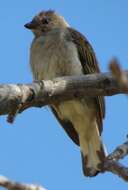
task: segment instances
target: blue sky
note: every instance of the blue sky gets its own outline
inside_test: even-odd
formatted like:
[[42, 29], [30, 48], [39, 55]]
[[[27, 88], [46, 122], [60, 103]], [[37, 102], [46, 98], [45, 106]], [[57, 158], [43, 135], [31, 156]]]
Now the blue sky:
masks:
[[[32, 38], [32, 34], [22, 26], [27, 22], [39, 11], [43, 9], [54, 9], [65, 17], [71, 26], [83, 33], [88, 38], [96, 52], [102, 71], [108, 71], [108, 63], [111, 58], [116, 56], [124, 69], [128, 69], [128, 26], [127, 22], [128, 18], [128, 0], [109, 0], [105, 1], [101, 0], [62, 1], [56, 0], [52, 1], [48, 0], [25, 0], [19, 1], [15, 0], [9, 1], [5, 0], [0, 2], [0, 22], [1, 26], [0, 33], [0, 58], [1, 62], [0, 77], [0, 83], [27, 83], [32, 81], [32, 77], [29, 66], [29, 49]], [[15, 123], [12, 125], [8, 124], [5, 117], [1, 117], [0, 122], [0, 148], [1, 152], [0, 159], [0, 173], [8, 177], [19, 181], [42, 184], [49, 190], [63, 190], [67, 189], [80, 190], [86, 189], [90, 190], [95, 189], [101, 190], [114, 189], [118, 189], [127, 190], [127, 184], [121, 179], [109, 173], [102, 174], [94, 178], [85, 178], [82, 173], [80, 153], [78, 147], [71, 142], [57, 122], [47, 107], [40, 109], [29, 109], [22, 114], [17, 116]], [[117, 95], [119, 96], [106, 97], [106, 117], [104, 121], [104, 125], [103, 140], [106, 145], [109, 153], [118, 145], [125, 141], [128, 132], [127, 125], [128, 121], [127, 117], [128, 109], [128, 98], [123, 95]], [[128, 160], [126, 158], [123, 163], [128, 164]]]

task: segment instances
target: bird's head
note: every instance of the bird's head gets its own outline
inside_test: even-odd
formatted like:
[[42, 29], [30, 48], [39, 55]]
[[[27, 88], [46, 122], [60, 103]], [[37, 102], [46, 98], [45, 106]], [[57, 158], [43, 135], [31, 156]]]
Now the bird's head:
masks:
[[32, 31], [36, 36], [40, 36], [45, 34], [51, 31], [56, 28], [60, 28], [64, 27], [63, 28], [68, 26], [68, 24], [63, 17], [59, 15], [53, 11], [51, 10], [47, 10], [49, 11], [43, 11], [41, 12], [32, 19], [32, 21], [24, 25], [26, 28], [32, 30]]

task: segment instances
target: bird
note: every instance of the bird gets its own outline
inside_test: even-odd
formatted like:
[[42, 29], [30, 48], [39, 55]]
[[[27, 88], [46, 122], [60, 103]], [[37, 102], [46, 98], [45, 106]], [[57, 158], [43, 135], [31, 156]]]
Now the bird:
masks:
[[[70, 26], [63, 16], [62, 16], [53, 10], [43, 10], [34, 16], [31, 21], [24, 25], [27, 29], [31, 30], [34, 35], [30, 49], [30, 65], [32, 73], [34, 80], [51, 80], [57, 77], [70, 76], [80, 76], [93, 73], [99, 73], [100, 71], [97, 59], [94, 51], [91, 45], [85, 36], [75, 29]], [[75, 98], [75, 97], [71, 100], [67, 100], [60, 102], [51, 104], [50, 106], [51, 110], [57, 119], [60, 124], [71, 139], [80, 149], [82, 161], [82, 166], [83, 172], [85, 176], [91, 177], [95, 176], [102, 171], [102, 166], [106, 156], [106, 151], [103, 143], [101, 138], [101, 134], [103, 129], [103, 120], [105, 116], [105, 102], [103, 96], [98, 96], [94, 97], [89, 97]]]

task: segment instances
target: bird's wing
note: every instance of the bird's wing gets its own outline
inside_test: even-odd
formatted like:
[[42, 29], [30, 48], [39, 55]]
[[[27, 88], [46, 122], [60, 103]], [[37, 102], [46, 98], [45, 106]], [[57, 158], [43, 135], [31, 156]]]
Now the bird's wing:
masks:
[[79, 138], [77, 133], [71, 122], [68, 120], [66, 120], [62, 119], [64, 120], [60, 119], [60, 118], [58, 114], [54, 108], [54, 107], [51, 106], [51, 109], [54, 114], [61, 125], [72, 140], [76, 145], [79, 145]]
[[[95, 55], [95, 54], [91, 46], [87, 40], [82, 34], [75, 30], [71, 28], [68, 28], [69, 34], [70, 32], [71, 39], [76, 45], [78, 52], [79, 58], [81, 62], [81, 64], [83, 68], [83, 73], [86, 74], [95, 73], [99, 73], [100, 71]], [[104, 97], [100, 96], [99, 96], [95, 98], [95, 101], [98, 108], [97, 115], [97, 121], [99, 129], [100, 135], [102, 131], [102, 119], [104, 118], [105, 114], [105, 104]]]

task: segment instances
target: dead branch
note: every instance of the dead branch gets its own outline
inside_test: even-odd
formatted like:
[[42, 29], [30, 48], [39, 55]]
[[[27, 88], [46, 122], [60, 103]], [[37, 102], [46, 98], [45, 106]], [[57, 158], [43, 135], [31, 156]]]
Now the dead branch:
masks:
[[[128, 89], [123, 86], [119, 85], [114, 76], [110, 73], [103, 73], [99, 74], [95, 74], [79, 76], [73, 76], [67, 77], [57, 78], [53, 80], [37, 82], [35, 82], [31, 84], [6, 84], [0, 85], [0, 115], [9, 114], [8, 121], [12, 122], [13, 120], [15, 115], [19, 112], [21, 112], [26, 109], [33, 106], [37, 107], [41, 107], [45, 105], [49, 105], [60, 101], [69, 100], [74, 98], [78, 98], [87, 96], [94, 97], [99, 95], [102, 96], [109, 96], [122, 93], [127, 93]], [[128, 71], [124, 72], [128, 80]]]
[[5, 188], [9, 190], [47, 190], [45, 189], [41, 186], [32, 184], [23, 184], [18, 182], [14, 182], [3, 176], [0, 176], [0, 186]]
[[118, 61], [119, 60], [114, 59], [110, 62], [109, 66], [109, 70], [110, 69], [113, 75], [117, 81], [120, 86], [128, 90], [128, 79], [126, 73], [123, 71], [122, 70], [120, 65]]
[[114, 161], [116, 160], [117, 161], [124, 158], [128, 153], [128, 141], [125, 142], [125, 143], [117, 147], [113, 152], [114, 153], [109, 154], [109, 156], [107, 156], [107, 160]]
[[118, 162], [114, 161], [106, 161], [104, 164], [104, 172], [106, 172], [107, 171], [112, 173], [115, 174], [120, 177], [124, 180], [126, 181], [124, 182], [128, 182], [128, 168], [124, 166]]
[[113, 173], [117, 175], [123, 179], [128, 182], [128, 168], [119, 163], [118, 160], [122, 159], [126, 156], [128, 155], [128, 141], [126, 141], [126, 142], [116, 148], [112, 153], [107, 156], [103, 164], [103, 172], [108, 171]]
[[[128, 93], [128, 71], [122, 71], [116, 61], [110, 64], [110, 68], [113, 73], [104, 73], [79, 76], [73, 76], [67, 77], [57, 78], [53, 80], [32, 82], [32, 84], [6, 84], [0, 85], [0, 115], [8, 114], [8, 121], [12, 123], [17, 113], [20, 113], [26, 109], [32, 107], [41, 107], [45, 105], [49, 105], [66, 100], [75, 99], [87, 96], [93, 97], [98, 96], [111, 96], [117, 94], [124, 93]], [[103, 172], [109, 171], [119, 176], [126, 181], [128, 181], [128, 168], [122, 165], [117, 161], [125, 157], [128, 153], [128, 142], [125, 143], [117, 147], [111, 154], [107, 156], [103, 163], [101, 167]], [[16, 189], [19, 190], [42, 190], [43, 188], [39, 186], [27, 185], [12, 182], [5, 178], [0, 178], [0, 185], [9, 189], [10, 190]]]

